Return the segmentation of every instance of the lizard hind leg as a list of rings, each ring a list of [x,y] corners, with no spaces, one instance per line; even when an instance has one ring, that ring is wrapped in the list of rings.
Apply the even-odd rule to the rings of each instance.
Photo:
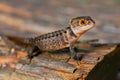
[[[30,64],[34,56],[35,56],[39,55],[40,51],[38,47],[36,46],[35,46],[31,47],[31,48],[28,52],[28,57],[29,61],[27,61],[27,64]]]

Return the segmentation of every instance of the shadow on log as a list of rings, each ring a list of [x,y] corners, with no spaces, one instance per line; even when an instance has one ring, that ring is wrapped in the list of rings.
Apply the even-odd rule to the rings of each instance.
[[[96,66],[90,73],[86,79],[87,80],[120,80],[120,71],[119,73],[120,69],[119,71],[120,67],[120,44],[119,44],[114,51],[113,51],[104,57],[104,58],[101,62],[96,65]]]

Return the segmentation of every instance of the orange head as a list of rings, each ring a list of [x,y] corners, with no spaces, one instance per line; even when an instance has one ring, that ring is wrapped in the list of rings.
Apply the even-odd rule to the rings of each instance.
[[[93,19],[89,16],[83,16],[79,17],[76,17],[70,20],[70,22],[71,28],[75,35],[79,37],[79,36],[87,31],[93,27],[94,27],[95,23]]]

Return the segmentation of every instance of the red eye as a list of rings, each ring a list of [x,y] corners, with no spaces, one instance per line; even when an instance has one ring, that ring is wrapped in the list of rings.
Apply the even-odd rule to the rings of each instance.
[[[79,20],[79,25],[81,26],[85,25],[85,21],[83,20]]]
[[[87,20],[79,20],[79,25],[82,26],[90,24],[89,23],[89,21]]]

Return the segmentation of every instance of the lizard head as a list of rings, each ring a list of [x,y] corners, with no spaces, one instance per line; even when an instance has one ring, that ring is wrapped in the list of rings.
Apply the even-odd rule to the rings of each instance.
[[[76,17],[70,20],[70,22],[71,28],[73,32],[76,36],[80,36],[81,35],[93,27],[94,27],[95,23],[93,19],[89,16],[83,16],[79,17]]]

